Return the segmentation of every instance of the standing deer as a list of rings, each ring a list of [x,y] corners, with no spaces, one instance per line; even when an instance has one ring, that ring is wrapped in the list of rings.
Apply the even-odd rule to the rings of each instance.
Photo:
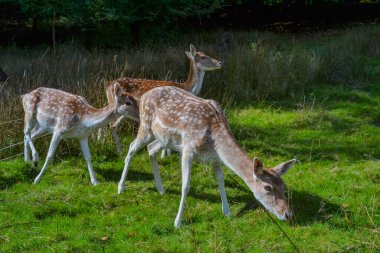
[[[202,52],[197,52],[194,46],[190,44],[190,51],[185,52],[190,61],[190,69],[187,81],[182,83],[170,81],[163,81],[131,78],[125,77],[109,82],[106,86],[107,97],[109,103],[113,103],[112,89],[113,89],[112,82],[118,81],[124,89],[136,99],[138,99],[146,92],[154,88],[162,86],[175,86],[183,89],[197,95],[200,91],[202,87],[205,72],[215,70],[221,68],[222,64],[221,62],[206,55]],[[113,126],[113,136],[119,153],[122,154],[122,147],[117,132],[118,126],[125,117],[123,116],[117,120]],[[163,150],[163,157],[165,153],[165,150]],[[100,136],[101,132],[97,135]]]
[[[82,151],[86,161],[90,175],[92,184],[96,185],[97,181],[92,167],[88,142],[88,138],[91,131],[107,124],[123,115],[137,121],[139,116],[137,103],[133,97],[124,92],[118,82],[113,83],[114,90],[113,95],[115,103],[108,105],[101,109],[97,109],[91,106],[83,97],[75,95],[56,89],[40,87],[22,96],[23,107],[25,114],[24,141],[24,155],[25,161],[29,161],[29,146],[32,152],[33,161],[37,167],[38,163],[38,155],[34,145],[32,139],[41,134],[46,132],[53,133],[46,160],[40,172],[34,181],[35,184],[39,182],[49,163],[52,159],[60,140],[68,138],[79,139]]]
[[[264,169],[262,163],[258,158],[250,159],[244,150],[240,147],[232,134],[222,110],[214,100],[204,100],[176,87],[159,87],[146,93],[141,97],[140,106],[140,124],[137,137],[131,144],[125,160],[125,164],[118,187],[118,194],[123,192],[126,178],[131,158],[136,152],[149,143],[148,148],[157,190],[161,193],[163,189],[157,163],[157,153],[162,148],[169,148],[182,152],[182,192],[179,210],[174,223],[177,229],[181,224],[185,201],[190,187],[190,177],[193,159],[197,158],[203,161],[210,161],[214,168],[221,196],[222,210],[225,215],[230,215],[224,184],[224,178],[220,163],[223,163],[242,179],[249,187],[258,201],[262,203],[265,208],[282,220],[287,220],[291,218],[292,214],[284,194],[285,184],[280,177],[295,163],[295,159],[280,164],[271,169]]]

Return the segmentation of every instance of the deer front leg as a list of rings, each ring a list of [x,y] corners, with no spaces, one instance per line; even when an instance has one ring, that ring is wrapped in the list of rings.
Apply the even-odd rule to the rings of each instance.
[[[166,192],[165,191],[162,185],[162,181],[160,175],[160,174],[158,166],[157,157],[158,153],[162,147],[161,143],[157,140],[156,140],[151,143],[147,147],[151,163],[154,176],[155,183],[157,191],[162,195]]]
[[[40,172],[36,178],[35,177],[34,184],[35,184],[39,182],[48,165],[51,161],[58,145],[61,139],[61,135],[57,133],[53,133],[52,139],[50,144],[47,156],[44,164]],[[28,143],[31,143],[31,139],[30,142]]]
[[[184,207],[186,200],[186,198],[190,188],[190,178],[192,165],[193,155],[189,148],[188,150],[187,148],[183,150],[182,157],[182,186],[181,199],[178,213],[175,220],[174,224],[175,228],[179,228],[181,226]]]
[[[86,161],[90,176],[91,180],[91,182],[93,185],[97,185],[98,184],[98,180],[97,182],[95,175],[91,162],[91,156],[88,145],[88,137],[81,139],[80,142],[81,147],[84,157]]]
[[[118,194],[122,193],[124,190],[125,186],[125,182],[129,167],[130,161],[133,155],[139,150],[147,143],[150,141],[140,141],[139,137],[137,137],[130,145],[130,147],[128,151],[128,153],[125,159],[125,164],[120,181],[118,185]]]
[[[228,216],[232,215],[231,214],[228,203],[225,188],[224,181],[224,177],[223,173],[220,162],[213,164],[213,168],[214,168],[218,185],[221,197],[222,205],[222,211],[224,215]]]
[[[117,151],[120,155],[123,153],[123,148],[121,144],[120,139],[117,132],[118,130],[118,128],[121,123],[125,118],[126,117],[122,116],[117,119],[117,121],[110,127],[114,128],[112,130],[113,137],[116,145]]]

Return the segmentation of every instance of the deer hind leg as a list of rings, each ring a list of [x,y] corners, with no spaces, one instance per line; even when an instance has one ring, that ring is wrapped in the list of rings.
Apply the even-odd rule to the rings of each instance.
[[[33,162],[34,162],[35,167],[38,167],[39,159],[39,157],[36,149],[33,143],[33,142],[28,140],[28,143],[30,147],[32,151]],[[31,140],[35,139],[35,138],[43,133],[47,132],[46,131],[38,125],[31,131],[31,132],[30,136]],[[25,143],[23,144],[25,145]]]
[[[46,130],[42,128],[39,125],[37,126],[32,130],[31,134],[31,138],[33,139],[37,137],[46,132]]]
[[[182,159],[182,184],[181,199],[178,213],[175,220],[174,224],[175,228],[179,228],[181,226],[183,213],[187,195],[190,189],[190,180],[191,170],[192,166],[193,154],[191,150],[187,148],[183,148]]]
[[[216,176],[217,182],[218,184],[221,197],[222,205],[222,211],[225,216],[230,216],[231,214],[228,203],[225,188],[224,181],[224,177],[223,173],[220,162],[213,164],[213,166]]]
[[[163,187],[158,166],[157,157],[158,153],[161,149],[162,148],[162,144],[157,140],[156,140],[152,142],[147,147],[154,176],[155,183],[157,191],[162,195],[166,192],[165,191]]]
[[[117,121],[111,126],[112,128],[112,132],[114,140],[116,145],[117,151],[120,155],[123,153],[123,148],[121,144],[120,139],[117,132],[118,130],[118,128],[121,123],[125,118],[126,117],[122,116],[117,119]]]
[[[90,176],[91,180],[91,182],[93,185],[97,185],[98,183],[96,179],[95,175],[91,162],[91,156],[90,151],[88,145],[88,137],[81,139],[80,142],[81,148],[86,161]]]
[[[118,194],[122,193],[124,190],[125,186],[125,182],[128,171],[128,170],[132,156],[138,152],[143,147],[154,139],[153,134],[149,132],[150,133],[145,133],[142,129],[141,127],[140,127],[138,135],[136,139],[131,143],[129,148],[128,153],[125,159],[125,164],[120,181],[118,185]]]
[[[44,164],[40,172],[36,178],[35,177],[34,184],[35,184],[39,182],[48,165],[51,161],[58,145],[61,139],[61,135],[58,133],[54,132],[50,144],[47,156]]]
[[[39,165],[38,164],[38,154],[34,145],[32,141],[33,134],[34,130],[33,128],[36,124],[36,123],[35,119],[31,118],[31,115],[26,115],[25,121],[24,136],[24,159],[25,161],[29,161],[30,159],[29,152],[29,148],[31,149],[32,153],[33,161],[35,166]]]
[[[161,158],[164,158],[171,155],[171,150],[167,148],[163,149],[161,154]]]
[[[31,139],[30,136],[30,131],[28,132],[25,128],[24,130],[24,158],[25,162],[31,161],[30,160],[29,149],[29,140]]]

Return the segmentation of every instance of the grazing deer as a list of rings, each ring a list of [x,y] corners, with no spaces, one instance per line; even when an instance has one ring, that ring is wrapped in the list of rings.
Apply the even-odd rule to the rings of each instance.
[[[182,152],[182,192],[179,210],[174,223],[176,228],[180,227],[186,198],[190,185],[190,178],[192,162],[194,158],[211,162],[215,171],[222,202],[222,210],[225,215],[230,215],[224,184],[224,178],[221,166],[222,162],[243,180],[263,206],[282,220],[287,220],[291,218],[292,214],[284,194],[285,184],[280,177],[295,163],[295,159],[282,163],[271,169],[264,169],[262,163],[258,158],[250,159],[244,150],[240,147],[232,134],[222,110],[214,100],[204,100],[176,87],[159,87],[146,93],[141,97],[140,106],[140,124],[137,137],[131,144],[125,160],[125,166],[118,187],[118,193],[123,192],[128,169],[133,155],[144,146],[149,143],[148,148],[157,189],[160,193],[163,189],[157,163],[157,153],[162,148],[169,148]]]
[[[37,167],[38,163],[38,155],[34,145],[32,139],[43,133],[48,132],[53,134],[46,160],[40,172],[33,182],[38,183],[46,169],[54,154],[61,139],[72,138],[79,139],[82,151],[86,161],[90,175],[92,184],[96,186],[97,182],[91,163],[90,153],[88,145],[88,138],[91,131],[107,124],[123,115],[137,121],[139,116],[137,103],[133,97],[128,95],[116,81],[113,85],[114,89],[113,95],[115,102],[101,109],[97,109],[91,106],[83,97],[75,95],[56,89],[40,87],[22,96],[23,107],[25,114],[24,141],[24,155],[25,161],[29,161],[29,146],[32,152],[33,161]]]
[[[130,78],[126,77],[109,82],[106,86],[107,97],[109,103],[113,103],[113,96],[109,96],[112,94],[112,82],[118,81],[124,89],[136,99],[138,99],[146,92],[154,88],[162,86],[175,86],[183,89],[197,95],[201,89],[205,72],[215,70],[221,68],[222,64],[221,62],[206,55],[202,52],[197,52],[194,46],[190,44],[190,51],[185,52],[190,60],[190,69],[187,81],[182,83],[170,81],[162,81],[143,79]],[[123,116],[117,120],[113,126],[113,136],[119,153],[122,154],[122,147],[117,132],[118,126],[125,117]],[[98,136],[99,138],[102,132],[98,132]],[[165,150],[163,150],[163,155],[164,157]]]

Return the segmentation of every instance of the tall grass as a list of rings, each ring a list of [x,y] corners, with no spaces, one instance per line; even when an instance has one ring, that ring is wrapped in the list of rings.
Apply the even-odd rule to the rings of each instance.
[[[245,43],[234,48],[228,58],[228,70],[224,71],[226,81],[233,84],[227,86],[229,92],[239,98],[250,100],[274,99],[299,96],[309,91],[316,85],[339,85],[354,88],[367,79],[367,75],[365,67],[368,58],[379,55],[380,37],[380,30],[378,26],[369,28],[358,28],[344,31],[340,31],[330,35],[318,35],[314,38],[295,36],[274,35],[270,33],[258,34],[252,34],[251,43]]]
[[[299,35],[280,35],[264,32],[219,32],[190,34],[166,45],[143,46],[139,48],[128,48],[116,50],[85,49],[79,46],[71,44],[60,45],[54,56],[49,46],[36,49],[22,49],[13,47],[3,48],[0,52],[0,65],[10,77],[7,82],[0,84],[0,123],[23,118],[20,95],[42,86],[53,87],[84,96],[96,107],[104,106],[106,102],[103,86],[105,82],[121,76],[128,76],[166,80],[183,80],[187,78],[188,61],[184,53],[191,42],[201,51],[224,62],[223,69],[206,74],[201,96],[215,99],[225,105],[240,101],[251,102],[268,99],[297,98],[312,90],[317,85],[339,85],[354,89],[367,80],[366,60],[380,54],[380,27],[376,25],[307,36]],[[22,140],[22,129],[23,121],[0,125],[0,148],[7,146]],[[0,151],[0,159],[22,151],[21,146]],[[102,147],[108,149],[113,145],[106,141]],[[43,147],[48,142],[41,141]],[[123,129],[130,132],[132,129]]]

